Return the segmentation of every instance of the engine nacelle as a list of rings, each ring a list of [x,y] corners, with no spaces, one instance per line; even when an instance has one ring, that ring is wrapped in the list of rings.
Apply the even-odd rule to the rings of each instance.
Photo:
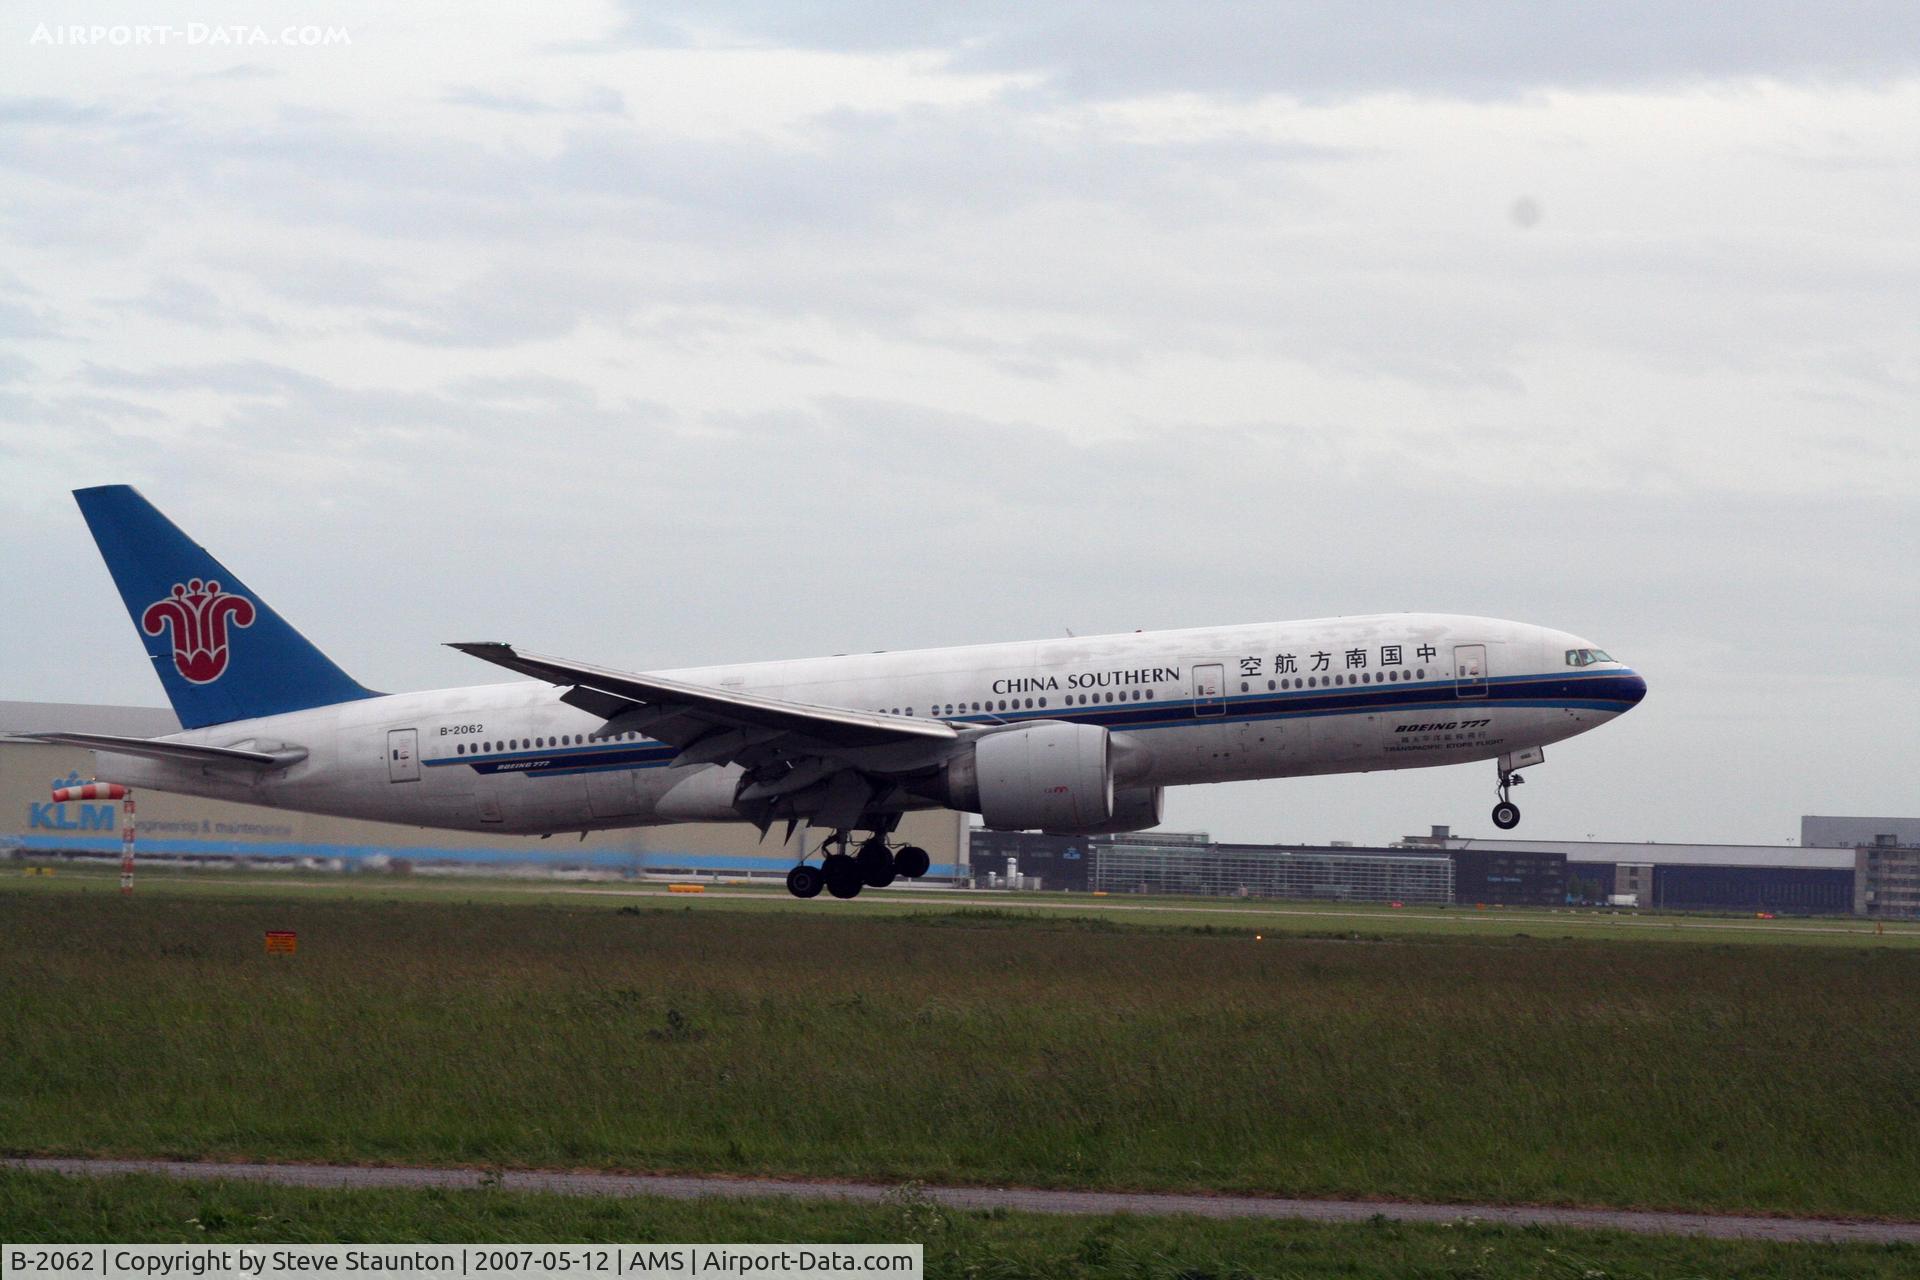
[[[1163,820],[1164,787],[1148,787],[1144,788],[1124,788],[1117,791],[1112,815],[1106,822],[1091,827],[1059,828],[1045,828],[1048,834],[1073,835],[1094,835],[1117,834],[1146,830],[1160,825]]]
[[[987,827],[999,830],[1089,830],[1113,819],[1115,799],[1109,733],[1099,726],[1058,723],[1044,723],[981,736],[947,764],[945,772],[946,803],[958,808],[979,813]]]

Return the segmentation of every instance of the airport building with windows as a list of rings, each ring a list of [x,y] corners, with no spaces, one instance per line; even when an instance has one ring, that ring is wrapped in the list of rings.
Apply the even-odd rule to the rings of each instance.
[[[1181,895],[1445,904],[1452,899],[1452,860],[1443,854],[1400,849],[1239,844],[1216,842],[1204,833],[1150,832],[1080,837],[974,830],[968,836],[974,886],[981,888],[1011,887],[1120,894]]]
[[[1098,891],[1365,902],[1444,904],[1452,900],[1453,862],[1447,857],[1403,850],[1347,847],[1276,846],[1211,842],[1184,844],[1159,841],[1150,835],[1105,838],[1098,847],[1093,861],[1093,886]]]
[[[1456,900],[1463,902],[1606,905],[1662,910],[1723,910],[1799,914],[1850,914],[1856,910],[1856,851],[1852,848],[1809,848],[1798,845],[1750,845],[1563,841],[1517,838],[1465,838],[1437,826],[1429,836],[1407,836],[1404,846],[1448,851],[1457,860]],[[1522,896],[1502,896],[1499,882],[1490,883],[1467,868],[1499,866],[1531,866],[1535,891]],[[1561,868],[1559,897],[1552,896],[1545,867],[1557,863]]]
[[[1920,917],[1920,845],[1901,843],[1899,820],[1863,819],[1843,834],[1871,836],[1870,844],[1833,847],[1637,843],[1455,837],[1444,827],[1385,848],[1217,843],[1205,834],[1148,832],[1114,836],[1068,837],[974,830],[970,833],[972,883],[979,888],[1011,887],[1099,892],[1503,906],[1581,906],[1632,909]]]

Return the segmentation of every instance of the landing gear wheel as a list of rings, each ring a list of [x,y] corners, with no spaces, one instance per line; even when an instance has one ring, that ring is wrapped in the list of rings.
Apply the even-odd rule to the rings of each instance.
[[[1492,821],[1500,830],[1512,830],[1519,824],[1521,814],[1518,806],[1507,800],[1502,800],[1492,809]]]
[[[916,846],[908,845],[897,851],[893,857],[893,870],[899,876],[905,878],[916,878],[926,874],[930,868],[930,856],[925,849]]]
[[[860,893],[863,883],[858,865],[852,856],[838,852],[825,858],[822,870],[827,891],[833,896],[840,899],[852,899]]]
[[[884,840],[876,838],[863,843],[858,850],[855,860],[863,885],[875,888],[883,888],[894,882],[895,874],[892,855]]]
[[[796,898],[809,899],[818,895],[824,886],[825,878],[821,869],[807,864],[799,864],[790,869],[786,877],[786,888]]]

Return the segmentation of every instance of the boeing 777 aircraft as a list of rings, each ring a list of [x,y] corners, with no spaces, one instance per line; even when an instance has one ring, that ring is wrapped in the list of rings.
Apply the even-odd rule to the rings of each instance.
[[[1520,820],[1508,790],[1549,744],[1585,732],[1635,706],[1646,692],[1640,675],[1583,639],[1550,628],[1464,615],[1392,614],[1100,636],[639,673],[533,654],[496,641],[452,646],[533,681],[383,696],[356,683],[130,486],[79,489],[75,496],[185,731],[155,740],[70,732],[32,736],[94,749],[100,780],[287,809],[452,829],[540,834],[699,821],[805,824],[830,833],[786,878],[793,895],[847,897],[928,871],[927,853],[889,841],[904,811],[941,807],[977,813],[989,828],[1087,834],[1143,830],[1159,824],[1166,786],[1496,761],[1499,798],[1492,820],[1506,830]]]

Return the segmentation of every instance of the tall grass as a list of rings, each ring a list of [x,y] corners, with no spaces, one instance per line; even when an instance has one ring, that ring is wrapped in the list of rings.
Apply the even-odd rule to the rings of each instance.
[[[1905,951],[1552,942],[1338,942],[1083,928],[1071,922],[551,908],[0,894],[0,1144],[12,1152],[129,1153],[674,1169],[1920,1216],[1920,955]],[[298,928],[300,955],[264,955],[264,928]]]

